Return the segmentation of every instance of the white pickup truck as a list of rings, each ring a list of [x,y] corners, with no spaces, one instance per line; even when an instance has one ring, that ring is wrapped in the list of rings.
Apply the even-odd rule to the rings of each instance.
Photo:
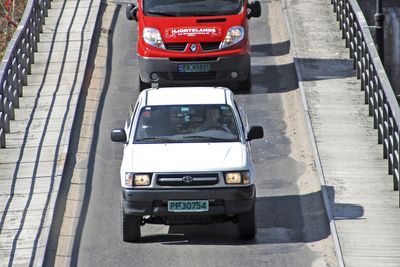
[[[252,239],[256,234],[255,209],[256,190],[254,183],[254,171],[251,153],[250,140],[263,137],[263,128],[259,126],[248,127],[245,111],[236,104],[233,93],[229,89],[220,87],[179,87],[169,88],[147,89],[141,92],[124,128],[111,130],[111,141],[124,143],[120,174],[122,190],[122,226],[123,240],[127,242],[139,242],[141,237],[141,226],[147,223],[154,223],[170,225],[179,224],[198,224],[231,221],[237,224],[237,231],[239,238]]]

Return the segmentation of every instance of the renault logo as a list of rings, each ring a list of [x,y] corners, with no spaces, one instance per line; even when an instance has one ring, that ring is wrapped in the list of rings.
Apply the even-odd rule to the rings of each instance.
[[[192,43],[190,46],[190,50],[194,53],[197,49],[197,48],[196,44]]]
[[[185,183],[191,183],[193,181],[193,177],[191,176],[183,176],[182,179]]]

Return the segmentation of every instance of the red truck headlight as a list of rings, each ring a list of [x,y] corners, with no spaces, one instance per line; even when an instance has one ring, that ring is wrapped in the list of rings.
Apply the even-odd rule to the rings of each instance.
[[[161,35],[158,29],[154,28],[144,28],[142,35],[144,40],[146,43],[159,48],[165,49],[165,47],[161,37]]]

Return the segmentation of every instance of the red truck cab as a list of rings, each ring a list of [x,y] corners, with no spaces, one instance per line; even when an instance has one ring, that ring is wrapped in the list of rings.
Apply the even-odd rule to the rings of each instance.
[[[261,13],[261,6],[259,0],[250,3],[246,0],[174,0],[170,1],[160,0],[138,0],[136,4],[127,4],[126,15],[129,20],[136,20],[138,33],[137,44],[137,51],[139,70],[139,91],[151,87],[151,83],[156,83],[163,86],[192,84],[199,85],[222,85],[241,90],[249,90],[251,86],[251,68],[249,50],[249,30],[248,19],[252,17],[259,17]]]

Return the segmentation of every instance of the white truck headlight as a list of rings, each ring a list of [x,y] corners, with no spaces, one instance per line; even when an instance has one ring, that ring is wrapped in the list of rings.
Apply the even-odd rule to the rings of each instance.
[[[221,44],[220,49],[225,48],[227,47],[235,44],[242,40],[244,36],[244,28],[241,26],[232,26],[234,27],[230,27],[227,32],[223,42]]]
[[[165,47],[161,37],[161,35],[158,29],[152,28],[144,28],[143,33],[142,35],[145,42],[153,46],[160,48],[165,49]]]
[[[125,175],[125,184],[127,187],[140,186],[146,186],[150,185],[151,179],[149,174],[136,174],[131,172],[127,172]]]
[[[243,171],[241,172],[228,172],[224,173],[225,183],[228,184],[249,184],[250,182],[250,173],[247,171]]]

